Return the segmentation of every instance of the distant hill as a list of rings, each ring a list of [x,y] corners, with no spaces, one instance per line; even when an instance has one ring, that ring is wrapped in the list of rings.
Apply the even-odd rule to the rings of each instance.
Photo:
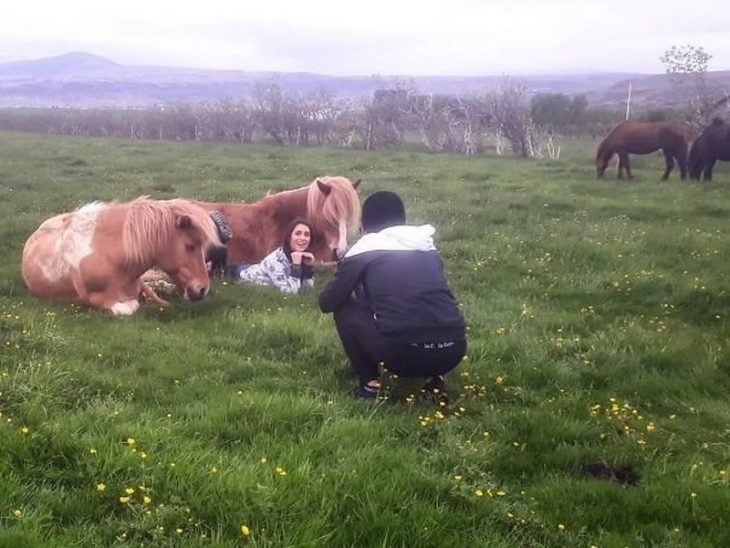
[[[49,58],[0,64],[0,106],[139,107],[178,101],[195,102],[223,98],[249,98],[258,82],[274,81],[283,88],[305,92],[326,89],[342,99],[368,96],[390,78],[379,80],[370,76],[339,77],[309,73],[248,72],[244,71],[125,65],[106,58],[82,52],[74,52]],[[618,73],[596,73],[598,74],[521,76],[514,79],[524,82],[532,93],[585,94],[592,105],[615,105],[624,102],[629,80],[633,82],[633,97],[637,104],[667,104],[679,101],[678,92],[665,75]],[[459,77],[455,76],[421,76],[412,78],[419,90],[424,93],[462,94],[482,91],[500,84],[504,76]],[[710,73],[713,84],[719,90],[730,90],[730,71]]]
[[[632,102],[645,105],[665,105],[680,104],[686,101],[685,90],[665,74],[651,75],[635,76],[621,80],[603,90],[599,89],[586,94],[590,103],[603,105],[619,104],[625,102],[630,80],[632,89]],[[730,93],[730,71],[708,71],[706,80],[708,89],[713,95],[722,96]]]

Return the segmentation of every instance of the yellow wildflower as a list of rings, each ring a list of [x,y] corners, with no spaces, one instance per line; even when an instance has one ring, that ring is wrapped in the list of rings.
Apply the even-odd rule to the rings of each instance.
[[[98,483],[96,486],[96,490],[100,492],[101,492],[105,491],[107,487],[106,486],[104,483]]]
[[[252,533],[247,525],[241,525],[240,528],[241,534],[244,536],[248,536]]]

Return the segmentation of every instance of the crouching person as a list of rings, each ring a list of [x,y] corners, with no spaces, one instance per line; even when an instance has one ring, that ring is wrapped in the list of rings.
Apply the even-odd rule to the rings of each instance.
[[[338,266],[334,277],[319,295],[319,304],[323,313],[333,312],[336,327],[344,349],[359,380],[359,384],[354,391],[355,396],[364,399],[377,398],[380,388],[379,363],[400,376],[425,378],[424,391],[444,401],[448,398],[444,389],[444,376],[462,360],[466,350],[465,322],[445,278],[442,261],[433,243],[434,228],[430,225],[407,226],[403,201],[394,192],[380,191],[365,199],[362,210],[362,237],[347,253]]]

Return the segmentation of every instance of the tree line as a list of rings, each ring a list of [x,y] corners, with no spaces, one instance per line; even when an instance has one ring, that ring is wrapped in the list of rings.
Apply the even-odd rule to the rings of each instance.
[[[468,155],[491,151],[502,155],[506,150],[523,157],[559,157],[558,135],[590,134],[600,137],[617,118],[616,111],[589,109],[585,97],[560,94],[539,94],[531,97],[523,84],[506,78],[502,85],[479,94],[459,95],[423,94],[406,81],[397,80],[375,91],[372,96],[353,100],[342,100],[325,90],[312,93],[302,93],[284,89],[274,82],[262,82],[256,86],[250,99],[222,99],[199,103],[175,103],[140,109],[104,108],[0,108],[0,129],[5,130],[137,139],[200,140],[248,143],[259,140],[270,140],[284,146],[317,146],[362,148],[366,150],[395,149],[414,139],[429,151],[458,153]]]

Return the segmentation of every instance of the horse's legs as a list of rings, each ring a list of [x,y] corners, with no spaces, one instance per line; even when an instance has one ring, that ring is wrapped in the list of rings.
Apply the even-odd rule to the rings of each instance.
[[[623,180],[623,172],[624,170],[628,179],[633,179],[633,175],[631,173],[629,158],[628,153],[624,152],[618,152],[619,158],[618,178]]]
[[[666,164],[666,168],[664,173],[660,180],[665,181],[668,179],[671,172],[674,167],[674,159],[672,153],[665,149],[663,149],[663,153],[665,157]]]
[[[717,159],[713,158],[711,159],[707,159],[709,160],[705,163],[703,180],[706,181],[712,181],[712,174],[714,166],[716,160]]]
[[[164,300],[158,296],[154,289],[144,282],[142,282],[141,287],[141,295],[148,301],[158,305],[163,308],[168,308],[170,305],[169,301]]]
[[[623,161],[624,157],[620,152],[618,155],[618,164],[617,179],[624,179],[624,165]]]
[[[686,155],[683,157],[677,157],[677,161],[679,165],[680,171],[681,180],[683,180],[683,181],[687,178],[688,172],[688,164],[687,160]]]
[[[89,292],[85,299],[89,304],[96,308],[110,311],[116,315],[130,315],[136,312],[140,305],[139,300],[139,296],[143,289],[143,282],[136,280],[118,287],[108,287],[100,291]]]

